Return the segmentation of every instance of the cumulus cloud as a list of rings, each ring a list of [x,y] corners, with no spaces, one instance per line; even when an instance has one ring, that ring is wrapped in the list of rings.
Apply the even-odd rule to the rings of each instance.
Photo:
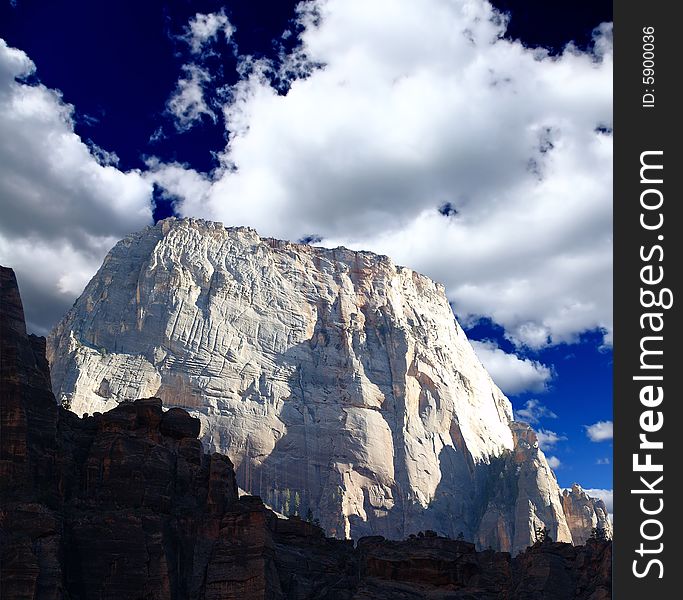
[[[493,342],[489,341],[473,341],[472,344],[479,358],[497,385],[508,395],[518,394],[526,391],[543,392],[552,376],[552,370],[541,363],[512,354],[506,353]]]
[[[503,38],[506,18],[482,0],[411,1],[315,0],[299,5],[299,45],[279,63],[243,57],[240,80],[231,90],[222,110],[230,135],[218,169],[207,176],[186,170],[185,177],[206,180],[202,195],[183,196],[182,176],[168,192],[178,196],[180,213],[253,226],[262,234],[296,240],[315,232],[327,246],[344,245],[381,252],[444,283],[457,314],[465,321],[486,315],[505,328],[512,342],[536,348],[576,339],[579,333],[595,328],[611,332],[612,208],[612,57],[611,24],[596,28],[594,49],[584,54],[571,45],[559,57]],[[153,172],[163,182],[166,167],[159,163]]]
[[[540,448],[545,451],[555,447],[558,442],[567,440],[567,437],[563,435],[560,435],[552,431],[543,429],[539,429],[537,432],[538,443]]]
[[[586,434],[592,442],[600,442],[613,439],[613,421],[599,421],[591,425],[584,426],[586,430]]]
[[[205,14],[197,13],[189,22],[180,38],[187,43],[193,56],[192,61],[182,66],[182,73],[166,106],[167,112],[173,117],[176,129],[180,132],[188,131],[205,116],[216,122],[217,115],[207,98],[211,96],[213,79],[209,71],[205,66],[205,59],[217,53],[210,47],[219,39],[219,32],[222,32],[226,42],[230,42],[234,28],[222,9],[220,12]],[[163,136],[163,131],[157,130],[150,139],[152,143]]]
[[[526,422],[530,424],[538,424],[542,418],[549,418],[553,419],[558,418],[556,414],[545,406],[540,403],[537,399],[529,399],[525,404],[523,408],[515,411],[515,419]]]
[[[554,470],[560,468],[562,464],[559,458],[555,456],[548,456],[547,459],[548,465]]]
[[[201,54],[204,49],[211,43],[217,41],[219,32],[222,32],[226,40],[229,41],[234,33],[234,28],[228,19],[223,10],[218,12],[207,14],[197,13],[189,22],[184,34],[181,38],[189,45],[190,49],[193,54]]]
[[[16,80],[34,73],[35,65],[23,51],[10,47],[0,38],[0,215],[0,263],[15,269],[25,305],[29,329],[44,334],[67,309],[99,266],[106,252],[121,237],[151,222],[151,185],[136,171],[123,172],[115,167],[116,155],[90,143],[90,147],[74,133],[73,107],[63,101],[59,92],[40,85],[29,85]]]
[[[111,165],[118,166],[120,160],[116,152],[106,150],[96,144],[92,140],[88,140],[88,146],[92,155],[101,165],[106,166]]]
[[[182,67],[183,75],[178,81],[175,90],[169,99],[167,105],[167,110],[174,118],[174,122],[178,131],[187,131],[198,122],[205,115],[215,122],[217,118],[216,114],[207,103],[205,96],[205,87],[211,83],[211,76],[207,70],[195,64],[187,64]]]
[[[596,464],[601,465],[608,465],[610,464],[610,460],[609,457],[602,457],[604,458],[599,458],[596,460]]]

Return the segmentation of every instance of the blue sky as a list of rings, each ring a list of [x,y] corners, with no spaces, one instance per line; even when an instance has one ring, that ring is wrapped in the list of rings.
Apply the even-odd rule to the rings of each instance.
[[[444,283],[455,310],[482,359],[523,417],[535,421],[561,484],[608,490],[612,487],[611,395],[611,2],[497,1],[494,10],[482,1],[426,2],[417,13],[408,3],[309,2],[296,9],[296,2],[45,2],[18,0],[0,4],[2,137],[0,261],[17,269],[31,329],[42,334],[66,311],[116,239],[172,212],[256,227],[261,234],[294,239],[319,236],[323,245],[342,245],[379,251]]]

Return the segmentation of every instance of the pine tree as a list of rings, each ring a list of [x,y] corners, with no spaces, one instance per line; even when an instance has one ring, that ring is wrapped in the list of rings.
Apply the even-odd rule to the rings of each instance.
[[[548,528],[544,526],[545,527],[537,527],[535,531],[535,541],[543,544],[552,542],[552,538],[550,536],[550,532]]]
[[[591,531],[590,539],[595,540],[602,541],[606,541],[609,539],[606,531],[604,527],[594,527]]]

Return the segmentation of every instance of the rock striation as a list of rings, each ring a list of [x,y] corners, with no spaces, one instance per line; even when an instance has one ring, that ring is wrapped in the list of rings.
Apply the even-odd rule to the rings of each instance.
[[[505,453],[492,463],[490,478],[491,482],[484,515],[481,521],[477,540],[480,547],[496,547],[501,540],[504,547],[513,549],[524,548],[529,545],[529,540],[536,540],[536,529],[548,528],[552,539],[562,541],[573,540],[572,533],[565,519],[561,496],[557,492],[557,481],[539,446],[536,434],[528,424],[519,422],[510,422],[515,444],[513,452]]]
[[[327,533],[342,538],[376,535],[397,539],[424,528],[455,537],[459,533],[493,548],[517,552],[533,542],[536,527],[548,527],[555,541],[573,540],[562,507],[561,491],[541,451],[517,432],[510,403],[487,374],[454,317],[442,286],[419,274],[372,253],[312,247],[259,237],[254,230],[191,219],[168,219],[118,242],[76,303],[48,337],[48,353],[56,397],[79,415],[107,410],[135,398],[158,395],[167,407],[182,407],[201,421],[201,439],[208,450],[227,454],[236,467],[239,486],[282,513],[315,514]],[[500,469],[512,460],[520,469]]]
[[[164,411],[158,397],[121,403],[107,412],[81,418],[57,405],[51,391],[43,340],[26,334],[16,282],[10,269],[0,268],[0,391],[2,421],[0,435],[0,573],[0,598],[27,599],[172,600],[332,600],[460,598],[498,599],[515,598],[607,600],[611,595],[611,541],[590,540],[583,548],[561,543],[538,543],[513,559],[508,552],[476,551],[473,543],[440,537],[428,531],[400,543],[375,536],[357,542],[326,538],[320,528],[299,518],[281,519],[254,496],[239,496],[234,469],[227,456],[205,453],[198,438],[200,422],[179,407]]]
[[[613,529],[606,505],[603,500],[590,497],[578,484],[574,484],[571,489],[563,491],[562,500],[563,510],[575,544],[582,545],[590,538],[593,530],[602,530],[604,536],[610,539],[613,537]]]

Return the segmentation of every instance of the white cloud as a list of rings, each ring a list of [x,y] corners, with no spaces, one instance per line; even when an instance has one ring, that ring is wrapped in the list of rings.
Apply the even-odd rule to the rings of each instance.
[[[222,31],[225,37],[226,41],[230,40],[234,32],[234,28],[229,21],[222,8],[220,12],[205,14],[197,13],[189,22],[184,35],[180,37],[190,46],[190,49],[193,54],[201,54],[204,48],[209,44],[216,41],[218,37],[218,33]]]
[[[116,152],[106,150],[96,144],[90,139],[87,144],[91,153],[100,165],[105,166],[118,166],[120,160]]]
[[[73,131],[73,107],[63,101],[59,93],[42,85],[27,85],[14,79],[32,74],[36,67],[23,51],[10,47],[0,38],[0,263],[15,269],[25,305],[28,324],[32,331],[43,333],[61,317],[100,265],[105,254],[119,238],[151,222],[151,185],[136,171],[122,172],[112,165],[116,157],[93,144],[89,147]]]
[[[531,399],[527,401],[522,409],[515,411],[515,419],[523,421],[532,424],[538,424],[542,418],[549,418],[554,419],[558,416],[552,411],[535,399]]]
[[[596,460],[596,464],[601,465],[609,465],[611,461],[610,460],[608,457],[603,457],[605,458],[599,458]]]
[[[561,463],[560,459],[555,456],[548,456],[547,459],[548,465],[554,470],[555,470],[561,467],[562,463]]]
[[[167,112],[173,116],[176,129],[181,132],[189,130],[201,120],[203,116],[207,116],[215,123],[217,119],[217,114],[210,105],[213,101],[206,101],[211,94],[212,77],[208,69],[204,66],[203,60],[216,53],[210,48],[217,40],[221,31],[227,43],[231,41],[234,30],[222,8],[220,12],[206,14],[198,13],[190,20],[181,39],[189,45],[191,52],[194,56],[192,62],[182,66],[182,74],[166,106]],[[159,127],[150,138],[151,143],[165,136]]]
[[[597,498],[603,500],[605,503],[608,513],[613,513],[613,489],[607,489],[592,488],[583,490],[591,497]]]
[[[215,122],[217,118],[216,114],[208,105],[205,98],[205,88],[211,81],[211,76],[207,70],[195,64],[187,64],[182,67],[184,75],[178,80],[176,88],[167,103],[167,110],[175,119],[175,126],[180,131],[187,131],[199,121],[205,115]]]
[[[551,369],[539,362],[506,353],[494,343],[489,341],[471,341],[477,355],[497,385],[508,395],[518,394],[525,391],[541,392],[545,390],[548,383],[552,376]]]
[[[613,439],[613,421],[599,421],[591,425],[584,426],[586,430],[586,434],[591,441],[596,442],[600,442]]]
[[[162,126],[160,126],[150,135],[149,142],[149,143],[153,144],[162,140],[166,138],[166,134],[165,134]]]
[[[558,442],[567,440],[567,436],[561,435],[549,430],[539,429],[537,432],[538,443],[540,448],[545,451],[550,449],[554,447]]]
[[[322,235],[324,244],[376,250],[443,282],[460,318],[492,317],[515,343],[536,347],[572,340],[582,331],[598,328],[611,332],[612,214],[612,137],[596,129],[612,122],[612,50],[610,25],[600,26],[593,53],[582,53],[571,47],[558,57],[502,39],[505,19],[482,0],[411,1],[316,0],[300,4],[300,46],[278,66],[246,57],[242,62],[243,79],[232,89],[223,111],[231,134],[219,170],[207,177],[203,195],[182,197],[178,207],[182,214],[253,226],[263,235],[297,239],[309,234]],[[292,83],[286,93],[270,83],[269,70]],[[458,213],[444,217],[436,208],[450,201]],[[154,170],[163,180],[163,164]]]

